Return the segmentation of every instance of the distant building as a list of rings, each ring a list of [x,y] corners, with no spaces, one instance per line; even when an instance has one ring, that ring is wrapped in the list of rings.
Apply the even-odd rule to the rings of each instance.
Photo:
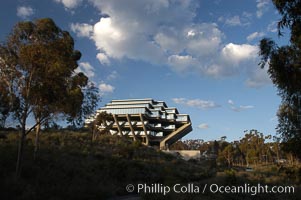
[[[127,99],[125,100],[113,100],[97,111],[94,116],[92,116],[85,121],[87,125],[93,122],[99,113],[104,112],[112,114],[113,120],[107,122],[106,126],[100,126],[99,129],[101,130],[109,127],[109,131],[112,135],[127,136],[132,138],[135,140],[141,140],[145,145],[158,146],[162,149],[168,149],[169,146],[187,134],[192,130],[190,118],[188,114],[179,114],[177,108],[172,107],[168,107],[164,101],[156,101],[152,99]]]

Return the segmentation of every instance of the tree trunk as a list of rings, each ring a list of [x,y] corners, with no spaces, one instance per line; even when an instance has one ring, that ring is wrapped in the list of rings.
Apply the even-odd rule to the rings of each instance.
[[[19,141],[18,150],[17,160],[16,169],[16,179],[19,179],[21,174],[21,170],[23,158],[24,146],[25,141],[26,137],[26,132],[25,127],[26,126],[22,127],[21,136]]]
[[[17,162],[16,165],[16,180],[18,180],[20,178],[21,174],[23,158],[24,148],[26,137],[26,128],[27,110],[27,105],[24,110],[23,116],[22,117],[21,126],[21,130],[18,148]]]
[[[38,156],[39,146],[40,130],[41,127],[40,120],[38,117],[37,122],[36,133],[35,137],[35,141],[34,156],[34,160],[36,160]]]

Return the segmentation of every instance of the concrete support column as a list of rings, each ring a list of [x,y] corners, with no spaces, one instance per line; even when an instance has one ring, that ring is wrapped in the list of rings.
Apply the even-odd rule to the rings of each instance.
[[[115,121],[119,132],[121,136],[122,138],[123,136],[123,134],[121,129],[120,126],[118,119],[114,113],[113,115],[114,121]]]
[[[126,117],[130,127],[132,133],[134,138],[134,141],[137,141],[137,137],[136,136],[132,125],[131,122],[129,114],[126,114]]]
[[[144,131],[146,140],[145,145],[149,145],[149,138],[147,134],[147,130],[145,126],[143,117],[141,113],[139,114],[140,118],[141,122],[142,122],[142,126]]]

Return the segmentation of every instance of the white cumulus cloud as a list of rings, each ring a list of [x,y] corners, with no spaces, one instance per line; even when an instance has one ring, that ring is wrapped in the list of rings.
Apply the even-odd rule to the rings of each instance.
[[[100,63],[105,65],[109,65],[110,63],[110,61],[108,57],[105,53],[98,53],[96,56]]]
[[[254,45],[244,44],[241,45],[237,44],[229,43],[222,49],[222,53],[221,53],[224,59],[229,62],[238,63],[242,61],[251,59],[257,57],[258,49],[258,47]]]
[[[258,63],[258,48],[256,45],[242,44],[237,44],[229,43],[224,46],[221,50],[219,54],[215,59],[213,63],[205,68],[204,69],[204,73],[206,74],[217,78],[231,76],[236,75],[242,72],[243,71],[247,71],[256,67],[257,67]]]
[[[168,61],[171,66],[173,66],[173,69],[177,71],[178,72],[183,72],[188,71],[189,68],[193,68],[198,62],[197,59],[196,59],[189,55],[182,56],[180,55],[172,55],[168,57]]]
[[[34,14],[34,9],[28,6],[19,6],[17,9],[17,16],[22,18],[26,18]]]
[[[247,41],[249,41],[249,42],[257,38],[260,38],[264,36],[265,34],[262,32],[255,32],[247,36]]]
[[[257,18],[261,18],[262,17],[264,13],[268,11],[268,7],[271,1],[269,0],[257,0],[256,3],[257,1],[257,6],[256,4],[257,10],[256,12]]]
[[[83,0],[53,0],[58,3],[62,3],[63,4],[65,8],[69,9],[73,9],[80,5],[82,1]]]
[[[195,20],[199,6],[199,1],[195,0],[160,0],[156,1],[150,0],[112,0],[108,1],[90,0],[89,2],[102,14],[98,22],[94,23],[75,23],[71,25],[71,29],[80,37],[85,37],[90,38],[94,42],[98,52],[96,58],[103,64],[110,65],[112,60],[120,60],[124,58],[148,62],[154,65],[166,66],[179,73],[197,73],[217,78],[238,75],[242,73],[246,73],[251,66],[256,67],[258,62],[258,47],[248,44],[223,43],[224,35],[216,23],[197,23]],[[234,25],[246,25],[249,20],[246,15],[230,17],[226,23]],[[65,5],[77,5],[82,1],[71,1],[57,0]]]
[[[80,37],[90,37],[93,32],[93,26],[85,23],[72,23],[70,26],[71,30],[76,33],[77,36]]]
[[[107,84],[103,82],[99,84],[99,89],[101,94],[103,95],[109,93],[113,93],[115,89],[115,87],[109,84]]]

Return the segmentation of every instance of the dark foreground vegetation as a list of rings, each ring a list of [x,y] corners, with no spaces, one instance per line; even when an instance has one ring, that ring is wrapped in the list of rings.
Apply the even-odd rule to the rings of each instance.
[[[24,162],[20,180],[15,179],[15,169],[18,139],[18,134],[14,133],[3,135],[0,141],[0,181],[1,199],[82,199],[106,199],[110,197],[127,195],[125,188],[126,184],[149,183],[156,183],[169,184],[194,181],[199,181],[212,176],[214,171],[209,171],[193,162],[186,162],[149,147],[142,146],[141,144],[130,141],[124,138],[114,137],[105,135],[92,142],[90,133],[84,133],[67,131],[56,133],[44,133],[41,135],[40,146],[38,157],[34,161],[34,135],[29,135],[26,141],[26,149],[24,155]]]
[[[202,194],[180,194],[170,193],[165,196],[156,194],[145,194],[139,195],[141,199],[254,199],[299,199],[300,191],[301,171],[297,166],[289,168],[290,174],[285,170],[280,170],[275,166],[265,166],[254,168],[253,172],[247,172],[242,168],[222,169],[216,170],[215,160],[206,160],[200,161],[194,160],[186,161],[160,151],[151,147],[147,147],[124,138],[103,135],[92,141],[91,133],[87,132],[61,130],[54,132],[44,132],[41,136],[39,153],[34,159],[34,134],[29,134],[27,139],[21,176],[19,180],[15,178],[15,168],[18,140],[17,132],[0,132],[0,183],[1,199],[41,199],[45,200],[76,199],[107,199],[130,195],[125,189],[127,184],[137,185],[139,183],[153,184],[158,183],[165,185],[172,186],[177,183],[185,185],[192,183],[201,186],[205,184],[234,185],[242,185],[246,183],[257,185],[257,183],[275,185],[295,185],[295,194],[259,194],[255,196],[248,194],[239,195],[233,194],[210,193],[209,190]]]

